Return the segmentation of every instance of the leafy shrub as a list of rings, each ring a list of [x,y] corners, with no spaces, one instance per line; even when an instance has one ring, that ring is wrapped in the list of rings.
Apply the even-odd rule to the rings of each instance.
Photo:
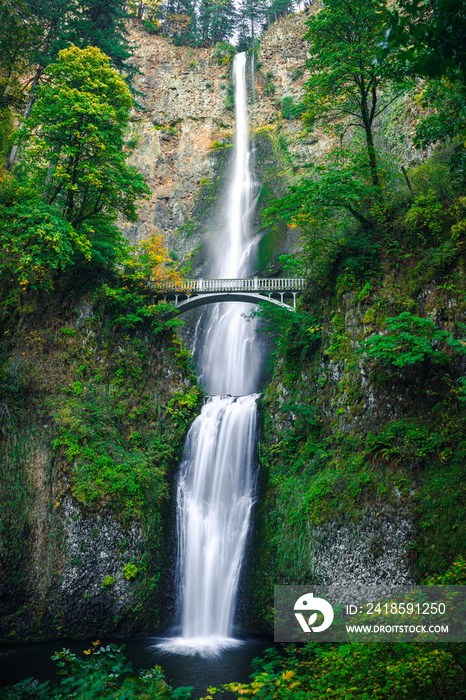
[[[32,678],[2,690],[2,697],[6,700],[63,700],[67,698],[97,699],[110,698],[122,698],[129,700],[138,698],[156,700],[190,700],[192,687],[181,687],[174,689],[165,682],[162,669],[158,666],[142,671],[137,675],[133,672],[131,663],[127,661],[123,653],[124,645],[120,647],[112,643],[103,648],[97,640],[85,651],[83,658],[66,649],[55,653],[51,660],[56,662],[58,673],[64,677],[58,685],[47,682],[41,684]]]
[[[384,461],[399,464],[416,464],[424,460],[427,456],[437,454],[442,444],[442,434],[433,432],[428,425],[421,425],[417,422],[403,419],[389,424],[376,434],[369,432],[366,439],[366,450],[371,454],[380,456]]]
[[[116,578],[110,575],[106,575],[102,583],[102,588],[106,588],[105,589],[113,587],[116,581]]]
[[[262,322],[259,330],[268,334],[273,341],[278,343],[273,354],[274,358],[280,347],[285,351],[285,364],[291,375],[297,372],[300,362],[306,357],[312,356],[320,345],[322,337],[323,328],[311,314],[298,310],[294,312],[265,303],[260,303],[257,311],[253,312],[252,316],[258,316]]]
[[[334,265],[338,270],[340,278],[340,286],[347,288],[352,286],[352,284],[368,280],[378,273],[380,269],[380,245],[372,240],[372,236],[368,233],[362,232],[358,232],[358,236],[351,236],[340,245],[336,254]]]
[[[292,76],[292,80],[295,81],[302,77],[304,73],[303,69],[299,68],[297,68],[293,71]]]
[[[263,87],[263,91],[265,95],[273,95],[275,92],[275,84],[274,86],[272,79],[273,79],[273,75],[269,70],[266,75]]]
[[[161,26],[161,22],[156,19],[152,19],[154,20],[145,20],[143,24],[147,32],[152,35],[157,33],[159,30]]]
[[[442,206],[434,193],[431,191],[426,194],[420,195],[416,198],[413,204],[405,217],[404,222],[406,229],[411,239],[423,244],[433,244],[438,243],[442,232],[444,219],[444,214]]]
[[[304,102],[297,103],[299,104],[294,103],[293,97],[289,96],[284,98],[283,99],[281,105],[281,114],[284,119],[299,119],[305,110]]]
[[[417,576],[426,577],[428,573],[444,572],[461,552],[464,556],[466,537],[466,524],[464,516],[464,505],[466,498],[465,466],[466,462],[466,441],[459,437],[458,425],[453,424],[449,441],[441,447],[439,458],[429,464],[421,476],[422,482],[421,487],[414,497],[414,518],[417,530],[413,562]],[[464,422],[459,428],[464,435]],[[441,425],[444,436],[446,431],[445,425]],[[452,417],[456,423],[457,418],[454,412]],[[456,583],[452,580],[447,583]]]
[[[131,563],[127,563],[123,568],[123,572],[126,579],[129,580],[136,578],[139,572],[138,568],[133,564]]]
[[[444,574],[436,575],[430,577],[425,581],[425,585],[459,585],[463,586],[466,585],[466,559],[460,555],[455,560],[449,568]]]
[[[90,243],[85,235],[77,233],[69,222],[59,213],[50,206],[38,201],[26,203],[18,203],[13,206],[0,206],[0,279],[7,285],[18,286],[24,290],[30,288],[34,290],[41,289],[49,290],[53,288],[53,281],[58,272],[67,269],[72,263],[74,255],[78,250],[89,260]]]
[[[387,699],[403,697],[409,700],[451,700],[462,697],[463,692],[464,674],[459,653],[448,645],[397,643],[380,643],[368,644],[356,643],[337,646],[325,645],[311,642],[301,647],[289,646],[284,657],[276,650],[268,650],[264,659],[256,660],[252,680],[249,684],[229,683],[222,687],[220,691],[228,690],[243,698],[272,698],[276,700],[348,700],[376,698]]]
[[[232,85],[229,85],[227,92],[227,96],[225,100],[225,105],[226,109],[233,110],[234,106],[234,89]]]
[[[404,312],[396,317],[390,317],[385,320],[385,324],[387,331],[386,335],[379,335],[373,336],[364,341],[358,351],[366,353],[369,358],[379,360],[382,364],[401,368],[428,360],[434,364],[441,364],[449,361],[449,356],[438,348],[439,343],[446,343],[460,351],[464,350],[462,344],[453,338],[452,334],[447,331],[437,329],[433,321],[427,318],[421,318],[408,312]]]
[[[214,55],[217,61],[218,65],[222,65],[229,66],[231,63],[233,58],[237,52],[237,48],[234,46],[225,42],[220,42],[215,46]]]
[[[438,158],[433,157],[417,167],[409,169],[408,174],[413,190],[416,195],[432,193],[437,197],[443,199],[452,195],[454,187],[454,182],[452,178],[450,169],[447,164],[440,162]]]

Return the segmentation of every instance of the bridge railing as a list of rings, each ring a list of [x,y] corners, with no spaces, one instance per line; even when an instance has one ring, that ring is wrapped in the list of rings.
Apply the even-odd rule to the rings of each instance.
[[[302,278],[263,278],[255,277],[253,278],[221,279],[204,279],[190,280],[172,285],[159,283],[153,286],[158,290],[169,293],[202,293],[217,292],[240,291],[256,292],[291,291],[299,291],[304,288],[305,280]]]

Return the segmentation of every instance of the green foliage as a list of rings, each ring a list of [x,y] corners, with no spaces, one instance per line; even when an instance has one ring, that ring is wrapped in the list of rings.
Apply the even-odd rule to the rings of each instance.
[[[386,55],[391,64],[395,63],[401,69],[411,74],[432,77],[456,75],[458,69],[464,78],[466,71],[466,14],[463,6],[459,5],[453,0],[401,0],[395,9],[391,10],[388,38],[385,48]]]
[[[227,96],[225,100],[225,105],[226,109],[233,110],[234,108],[234,90],[233,85],[229,85],[229,86],[227,90]]]
[[[431,246],[438,243],[443,229],[444,217],[444,212],[441,204],[433,192],[417,196],[405,217],[404,222],[407,231],[411,239],[419,243]]]
[[[429,456],[438,457],[443,441],[442,434],[433,432],[429,426],[414,420],[402,419],[388,424],[377,433],[368,432],[366,439],[366,449],[369,454],[377,457],[393,466],[416,467],[424,463]]]
[[[197,38],[200,43],[211,42],[222,42],[223,46],[234,30],[236,15],[235,6],[232,0],[201,0],[199,7],[197,21]]]
[[[84,233],[78,233],[66,219],[51,206],[36,200],[11,206],[0,206],[0,247],[2,254],[0,265],[0,280],[4,286],[4,290],[9,288],[14,297],[19,289],[23,290],[52,289],[54,276],[70,267],[76,254],[80,253],[88,261],[91,256],[91,243]]]
[[[237,43],[239,51],[257,51],[257,47],[258,39],[266,23],[270,4],[269,0],[240,0],[237,4],[238,17],[237,28],[238,32]]]
[[[376,60],[381,35],[389,14],[383,0],[366,0],[356,3],[349,3],[344,0],[329,0],[321,11],[310,17],[307,23],[309,28],[305,38],[311,43],[311,57],[306,64],[311,74],[306,86],[306,112],[303,116],[304,120],[315,122],[326,129],[343,135],[347,128],[345,120],[349,119],[364,136],[366,164],[369,168],[372,184],[380,194],[379,174],[374,145],[373,122],[384,110],[391,100],[389,87],[381,69],[380,62]]]
[[[263,85],[263,90],[264,94],[270,96],[274,94],[275,92],[275,86],[273,82],[273,75],[269,70],[266,74],[265,79]]]
[[[454,649],[447,649],[445,645],[397,643],[330,645],[319,645],[315,641],[301,647],[289,646],[286,655],[282,657],[276,650],[268,650],[264,659],[256,664],[250,684],[230,683],[219,689],[235,692],[237,697],[251,698],[256,697],[283,700],[322,700],[327,697],[333,700],[343,700],[403,697],[409,700],[447,700],[462,697],[464,678],[464,671]]]
[[[313,356],[320,344],[322,336],[322,327],[311,314],[298,310],[294,312],[270,304],[262,303],[253,315],[259,317],[261,321],[261,331],[266,333],[274,342],[274,357],[281,347],[285,352],[285,363],[292,373],[296,370],[299,363],[305,359]]]
[[[284,119],[300,119],[305,109],[305,106],[303,102],[298,103],[294,103],[294,98],[290,96],[283,98],[281,105],[281,114]]]
[[[190,700],[192,687],[181,687],[174,689],[165,682],[162,669],[157,666],[137,674],[133,672],[131,663],[127,661],[123,653],[124,645],[119,647],[115,644],[110,644],[105,647],[100,646],[100,641],[95,641],[84,653],[83,658],[66,649],[55,653],[52,659],[56,663],[58,674],[64,677],[59,683],[47,683],[40,684],[32,679],[5,688],[1,696],[7,700],[64,700],[70,698],[82,698],[87,700],[105,698],[119,698],[129,700],[136,698],[143,700]]]
[[[464,421],[459,421],[454,411],[455,406],[453,402],[451,414],[447,413],[443,405],[444,417],[438,410],[435,419],[442,415],[440,427],[443,438],[443,444],[438,458],[430,462],[421,477],[418,490],[414,497],[414,516],[416,527],[416,538],[412,554],[415,572],[419,578],[424,578],[433,573],[441,576],[459,555],[465,556],[466,528],[464,513],[466,475],[465,471],[466,444],[462,438],[465,428]]]
[[[450,169],[445,161],[449,160],[448,155],[442,157],[442,153],[440,150],[425,162],[408,170],[409,179],[415,195],[425,195],[432,194],[441,200],[449,199],[454,193],[454,181]]]
[[[466,559],[462,556],[458,556],[446,572],[442,574],[429,577],[425,583],[427,585],[466,585]]]
[[[285,221],[289,226],[302,228],[311,236],[317,238],[325,227],[325,219],[341,216],[343,212],[349,214],[366,229],[373,226],[370,208],[377,196],[378,190],[371,181],[370,171],[364,152],[355,145],[353,149],[334,148],[327,154],[325,164],[316,166],[310,165],[307,169],[307,177],[299,177],[296,183],[290,186],[283,197],[273,201],[263,214],[266,224],[275,224],[280,221]],[[332,237],[335,238],[335,226],[331,226]]]
[[[102,588],[107,589],[112,588],[116,582],[116,578],[110,575],[106,575],[102,583]]]
[[[231,63],[233,58],[237,51],[236,47],[228,43],[224,42],[220,42],[215,45],[214,55],[217,61],[218,65],[222,65],[229,66]]]
[[[466,132],[466,87],[462,81],[442,78],[442,79],[429,81],[417,99],[421,106],[427,113],[416,127],[415,138],[416,145],[421,146],[439,142],[447,143],[453,139],[458,151],[464,159],[464,140]],[[458,143],[458,137],[462,139]]]
[[[379,360],[383,365],[401,368],[423,362],[428,360],[431,364],[443,364],[449,362],[450,356],[438,348],[438,344],[448,344],[457,351],[462,351],[463,347],[461,343],[453,338],[451,333],[436,328],[432,320],[415,316],[408,312],[404,312],[396,317],[390,317],[385,320],[385,324],[387,331],[385,335],[376,335],[369,338],[362,343],[359,352],[364,352],[371,359]]]
[[[371,283],[366,280],[371,280],[379,273],[381,265],[380,254],[380,244],[373,241],[372,237],[369,233],[357,232],[356,235],[352,235],[342,241],[335,257],[334,264],[338,272],[337,285],[337,289],[347,290],[355,287],[359,287],[361,281],[366,281],[366,285]]]
[[[115,221],[119,213],[131,220],[135,220],[135,200],[149,193],[142,177],[135,169],[126,165],[126,155],[123,151],[123,137],[132,104],[130,93],[122,78],[110,66],[110,59],[94,47],[83,50],[73,47],[60,52],[56,63],[50,65],[47,74],[50,80],[38,89],[38,97],[28,122],[29,146],[27,153],[28,164],[44,200],[57,208],[76,230],[84,232],[92,242],[97,237],[100,222],[104,216],[104,224]]]
[[[42,39],[40,27],[32,16],[27,3],[20,0],[16,2],[3,2],[0,6],[0,113],[8,106],[17,107],[21,104],[26,74],[31,70],[35,52],[40,49]]]
[[[386,67],[396,76],[412,75],[429,79],[420,97],[421,105],[427,109],[427,115],[416,125],[416,144],[444,143],[456,139],[457,148],[452,163],[463,178],[466,151],[464,144],[466,133],[466,53],[464,49],[466,34],[466,15],[463,7],[459,8],[455,0],[436,0],[429,2],[422,0],[402,0],[399,6],[392,10],[384,50]]]
[[[123,567],[123,571],[124,575],[127,580],[132,580],[136,578],[139,572],[138,568],[133,564],[132,563],[128,563]]]
[[[195,389],[166,396],[165,421],[160,421],[160,409],[143,390],[150,374],[146,343],[128,339],[125,353],[108,358],[111,364],[104,372],[85,355],[83,367],[69,392],[64,391],[51,400],[55,416],[56,431],[53,446],[57,457],[69,475],[73,495],[85,507],[97,510],[108,508],[121,520],[140,519],[149,499],[161,505],[167,496],[166,474],[177,454],[188,424],[198,410],[199,392]],[[186,361],[174,346],[174,361],[179,367]],[[79,341],[75,336],[62,340],[70,350]]]
[[[20,186],[14,177],[2,173],[0,179],[0,248],[1,252],[0,275],[3,300],[19,308],[28,292],[49,292],[65,279],[74,287],[97,286],[122,258],[127,248],[117,223],[120,214],[135,221],[135,200],[148,192],[141,175],[126,165],[123,138],[132,102],[128,88],[121,77],[111,68],[109,59],[96,48],[84,50],[73,47],[60,53],[57,62],[48,67],[49,82],[37,89],[38,98],[28,121],[24,137],[30,136],[24,162],[28,168],[26,183]]]

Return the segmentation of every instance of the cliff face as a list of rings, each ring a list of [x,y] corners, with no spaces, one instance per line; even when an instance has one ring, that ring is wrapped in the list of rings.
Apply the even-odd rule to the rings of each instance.
[[[262,495],[256,514],[256,526],[246,585],[251,606],[243,615],[243,623],[254,629],[270,630],[273,623],[269,606],[275,584],[303,584],[327,585],[337,582],[402,585],[446,570],[464,549],[464,403],[458,382],[466,370],[464,351],[449,354],[437,364],[438,344],[431,342],[435,355],[404,365],[387,367],[361,353],[363,342],[377,334],[388,334],[383,320],[408,308],[414,316],[455,335],[466,321],[464,255],[460,255],[455,265],[423,276],[414,286],[410,264],[386,265],[378,278],[359,286],[347,279],[335,296],[306,297],[299,312],[302,316],[280,340],[280,350],[273,377],[262,398],[261,468]],[[416,342],[416,330],[406,330],[412,339],[404,342]],[[400,341],[399,356],[407,352]]]
[[[329,151],[333,141],[319,129],[315,129],[309,134],[303,134],[303,125],[298,115],[294,116],[286,108],[286,99],[293,105],[299,105],[304,96],[303,87],[309,75],[305,65],[308,56],[309,45],[304,39],[307,29],[305,22],[307,17],[304,13],[290,15],[273,24],[261,37],[258,68],[256,75],[256,100],[251,112],[252,126],[258,130],[265,126],[272,127],[286,140],[289,153],[293,156],[294,165],[321,161]],[[313,14],[320,9],[322,3],[316,2],[312,9]]]
[[[126,235],[132,240],[142,240],[155,230],[163,234],[168,247],[184,258],[201,244],[199,235],[186,242],[185,236],[176,233],[190,221],[203,183],[212,181],[216,173],[216,159],[212,149],[213,141],[221,142],[230,137],[234,120],[233,113],[225,106],[231,70],[228,64],[218,65],[222,58],[217,56],[214,49],[194,49],[187,47],[175,47],[163,38],[142,33],[133,25],[132,40],[137,47],[134,60],[141,73],[135,80],[135,88],[142,93],[140,100],[141,110],[133,113],[131,135],[136,147],[130,160],[144,175],[152,193],[150,199],[141,203],[138,223],[134,226],[123,226]]]
[[[134,241],[146,238],[154,229],[163,233],[167,246],[178,258],[185,259],[196,251],[197,271],[206,259],[202,249],[208,239],[211,219],[215,219],[223,205],[219,199],[224,182],[225,169],[229,159],[234,125],[232,73],[230,56],[218,48],[199,49],[173,46],[163,38],[142,33],[135,23],[132,27],[132,39],[136,47],[134,62],[142,72],[136,79],[135,86],[142,94],[139,99],[142,109],[133,114],[131,134],[135,147],[130,160],[144,175],[152,193],[150,199],[140,203],[138,224],[134,225],[121,224],[126,236]],[[290,16],[272,26],[262,37],[254,88],[250,93],[251,106],[250,110],[251,130],[258,143],[258,155],[255,166],[261,189],[268,192],[268,198],[279,195],[284,187],[276,173],[287,170],[277,139],[281,133],[290,153],[307,161],[324,157],[331,143],[323,133],[317,131],[306,139],[298,138],[302,129],[300,118],[279,119],[283,99],[291,97],[296,104],[302,99],[306,71],[302,69],[306,58],[307,48],[304,40],[306,15],[300,14]],[[259,216],[255,226],[260,231],[262,224]]]
[[[187,427],[198,410],[199,394],[186,363],[186,355],[170,333],[155,338],[152,334],[115,332],[84,303],[78,313],[66,314],[62,310],[48,309],[47,318],[30,318],[1,350],[9,353],[1,379],[3,421],[0,442],[3,476],[0,489],[2,507],[0,538],[0,638],[4,640],[150,633],[167,623],[166,614],[173,588],[172,562],[174,509],[171,494]]]

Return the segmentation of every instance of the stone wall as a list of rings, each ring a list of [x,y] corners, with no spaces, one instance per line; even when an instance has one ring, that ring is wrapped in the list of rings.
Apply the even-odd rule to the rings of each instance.
[[[225,106],[230,76],[229,65],[219,65],[213,48],[195,49],[186,46],[176,47],[163,37],[146,35],[134,22],[132,26],[131,38],[136,47],[134,62],[142,73],[135,78],[135,87],[142,95],[138,98],[141,108],[132,114],[130,138],[134,139],[135,147],[129,161],[142,172],[152,193],[150,199],[140,203],[138,224],[122,224],[125,235],[133,241],[144,239],[154,231],[162,233],[169,248],[184,257],[199,245],[200,239],[193,236],[187,245],[175,232],[190,220],[203,183],[211,181],[215,174],[216,158],[212,146],[214,141],[221,143],[230,137],[234,119],[233,112]]]

